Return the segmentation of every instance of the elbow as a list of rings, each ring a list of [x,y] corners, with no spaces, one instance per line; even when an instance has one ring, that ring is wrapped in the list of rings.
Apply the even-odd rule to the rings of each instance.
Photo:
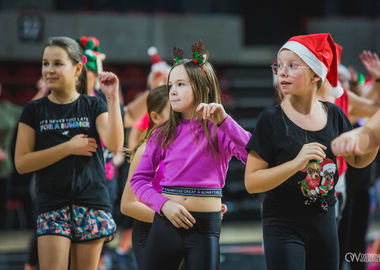
[[[108,146],[106,146],[109,151],[112,152],[116,153],[121,152],[123,148],[123,144],[121,143],[115,143],[113,144],[112,144]]]
[[[252,184],[252,180],[250,180],[248,176],[247,177],[247,173],[244,178],[244,183],[246,191],[250,194],[256,193],[254,191],[254,189]]]
[[[120,206],[120,210],[123,215],[128,215],[128,208],[123,201]]]
[[[25,167],[26,166],[24,166],[18,162],[15,161],[15,167],[18,173],[21,174],[25,174],[29,172]]]
[[[248,193],[250,194],[254,194],[255,192],[253,188],[252,187],[248,187],[246,184],[245,187]]]
[[[21,175],[26,173],[26,171],[21,168],[17,167],[16,166],[16,171],[19,172],[17,173]]]
[[[258,183],[251,183],[254,181],[250,180],[252,181],[247,181],[247,179],[245,179],[245,187],[248,193],[251,194],[260,193],[265,191],[267,190],[263,190],[263,188],[258,185],[256,184]]]
[[[131,203],[127,200],[125,196],[123,195],[121,199],[120,208],[120,212],[124,215],[130,216],[130,212],[131,208],[130,205]]]
[[[249,186],[249,182],[248,184],[246,180],[245,183],[245,188],[248,193],[251,194],[255,193],[254,190],[250,184]]]

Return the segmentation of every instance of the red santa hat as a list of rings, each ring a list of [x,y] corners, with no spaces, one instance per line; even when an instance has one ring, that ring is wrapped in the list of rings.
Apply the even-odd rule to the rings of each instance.
[[[322,80],[323,83],[326,78],[332,86],[331,94],[336,98],[340,97],[343,93],[343,89],[338,82],[338,60],[336,44],[334,42],[330,34],[326,33],[303,35],[293,37],[286,42],[279,51],[279,52],[284,49],[288,49],[295,53],[318,75]]]
[[[151,68],[151,72],[155,72],[170,68],[170,66],[163,60],[162,59],[158,53],[158,51],[156,47],[152,46],[147,51],[148,54],[151,58],[152,65]]]
[[[338,65],[341,64],[341,59],[343,48],[342,46],[337,43],[335,43],[337,52],[337,57]]]

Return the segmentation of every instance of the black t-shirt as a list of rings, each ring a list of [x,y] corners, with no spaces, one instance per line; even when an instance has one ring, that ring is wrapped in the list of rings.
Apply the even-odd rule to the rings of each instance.
[[[104,101],[97,97],[90,97],[86,95],[82,95],[75,101],[68,104],[57,104],[52,102],[46,97],[27,103],[20,118],[21,122],[33,128],[36,132],[35,145],[35,151],[46,149],[68,141],[77,134],[85,134],[92,138],[95,138],[98,146],[96,152],[92,157],[71,155],[45,168],[36,171],[37,179],[37,195],[38,213],[54,210],[70,204],[74,204],[109,211],[111,210],[110,198],[107,190],[107,186],[104,165],[103,153],[99,137],[96,128],[96,118],[101,114],[107,111],[107,105]]]
[[[246,147],[247,151],[253,150],[268,163],[268,168],[275,167],[293,159],[297,156],[304,144],[315,142],[321,143],[327,147],[325,151],[327,158],[320,162],[315,160],[311,160],[304,169],[296,173],[279,186],[267,192],[264,199],[262,217],[269,217],[271,216],[284,218],[291,217],[303,217],[324,211],[322,206],[333,205],[336,203],[334,187],[338,179],[338,174],[336,166],[336,159],[331,150],[331,141],[340,134],[353,128],[351,124],[341,109],[337,106],[328,102],[323,102],[327,107],[327,124],[323,129],[316,131],[308,131],[301,128],[291,121],[283,111],[280,105],[278,105],[265,109],[260,115],[251,138]]]

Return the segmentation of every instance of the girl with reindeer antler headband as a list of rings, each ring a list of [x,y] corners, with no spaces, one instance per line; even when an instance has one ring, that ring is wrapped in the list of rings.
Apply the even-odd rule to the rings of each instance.
[[[229,161],[233,155],[245,163],[247,156],[245,147],[250,137],[250,133],[241,128],[225,111],[221,103],[220,89],[214,69],[208,61],[207,53],[202,55],[203,45],[201,41],[192,47],[193,59],[182,59],[183,50],[174,48],[175,62],[168,76],[168,88],[171,107],[168,121],[160,125],[152,132],[143,155],[130,182],[132,190],[142,201],[156,212],[147,244],[146,251],[146,260],[143,269],[178,269],[180,262],[184,257],[186,269],[219,269],[219,241],[221,222],[221,198]],[[162,190],[161,194],[151,186],[150,181],[155,175],[156,169],[160,162],[164,163],[165,170],[163,179],[161,180]]]

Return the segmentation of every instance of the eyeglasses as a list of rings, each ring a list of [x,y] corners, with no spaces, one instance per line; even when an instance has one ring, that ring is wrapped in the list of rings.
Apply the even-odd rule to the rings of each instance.
[[[286,74],[291,75],[297,72],[298,69],[306,69],[310,68],[306,66],[302,66],[295,64],[290,64],[286,66],[281,64],[276,63],[272,65],[271,66],[273,74],[278,75],[279,71],[280,73],[282,69],[285,68],[285,70]]]

